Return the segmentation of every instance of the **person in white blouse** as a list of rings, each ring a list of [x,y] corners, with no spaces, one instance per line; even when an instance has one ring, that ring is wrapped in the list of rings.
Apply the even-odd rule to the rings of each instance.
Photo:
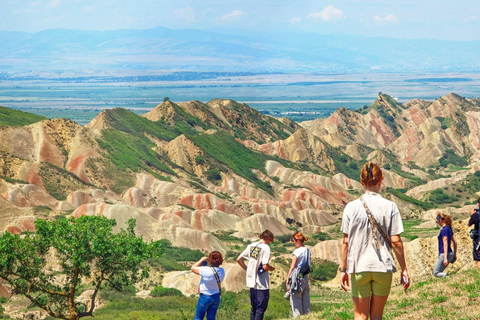
[[[384,176],[381,169],[375,163],[369,162],[363,166],[360,176],[361,182],[365,189],[364,196],[347,204],[343,214],[341,230],[344,233],[340,265],[339,269],[341,273],[340,282],[342,288],[347,291],[351,282],[355,320],[366,319],[378,320],[382,318],[384,309],[391,287],[392,275],[396,270],[395,261],[392,254],[392,248],[401,268],[400,280],[405,290],[410,286],[410,279],[405,261],[403,244],[400,235],[403,231],[403,226],[399,210],[395,203],[383,198],[379,193]],[[352,276],[350,282],[348,275]]]
[[[201,276],[202,277],[200,282],[199,289],[200,296],[197,305],[195,315],[195,320],[203,320],[206,313],[207,320],[215,320],[220,301],[221,287],[221,283],[225,277],[225,270],[219,266],[223,263],[223,258],[221,253],[217,251],[214,251],[209,254],[209,257],[203,257],[190,268],[192,272]]]

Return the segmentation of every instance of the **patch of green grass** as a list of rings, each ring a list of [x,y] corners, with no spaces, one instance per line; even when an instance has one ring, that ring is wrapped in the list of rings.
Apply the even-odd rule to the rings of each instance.
[[[270,184],[259,179],[252,169],[256,169],[266,174],[265,167],[265,161],[270,160],[280,161],[279,159],[248,149],[225,131],[218,131],[213,134],[201,134],[188,137],[200,147],[212,158],[224,166],[224,171],[227,167],[237,174],[243,177],[256,185],[256,186],[270,194],[273,195],[273,189]]]
[[[446,301],[447,301],[448,297],[444,295],[440,296],[438,296],[431,299],[431,302],[434,303],[442,303]]]
[[[24,126],[41,121],[48,119],[42,116],[18,110],[11,109],[0,106],[0,126],[10,126],[14,127],[19,126]]]
[[[417,206],[420,206],[422,209],[427,210],[434,208],[432,204],[424,202],[408,196],[404,194],[404,191],[400,189],[394,189],[390,188],[385,191],[395,196],[401,199],[402,200],[409,202]]]

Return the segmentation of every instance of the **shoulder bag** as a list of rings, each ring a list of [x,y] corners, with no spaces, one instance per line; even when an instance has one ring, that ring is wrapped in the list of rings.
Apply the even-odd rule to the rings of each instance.
[[[220,297],[222,293],[221,291],[222,291],[221,287],[221,283],[218,275],[217,272],[214,267],[211,267],[211,268],[216,279],[217,284],[219,289],[219,293]]]
[[[363,198],[364,197],[360,197],[360,199],[365,209],[369,220],[371,225],[372,225],[372,233],[376,246],[377,250],[380,250],[380,248],[375,230],[376,229],[378,230],[384,239],[387,244],[391,247],[392,246],[390,238],[385,232],[378,224],[377,222],[372,215],[366,203]]]

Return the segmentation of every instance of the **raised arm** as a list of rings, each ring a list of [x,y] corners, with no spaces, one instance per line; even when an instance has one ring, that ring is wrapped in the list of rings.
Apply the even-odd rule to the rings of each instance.
[[[207,260],[208,259],[207,257],[203,257],[199,260],[191,267],[191,271],[196,274],[199,274],[199,268],[203,262]]]

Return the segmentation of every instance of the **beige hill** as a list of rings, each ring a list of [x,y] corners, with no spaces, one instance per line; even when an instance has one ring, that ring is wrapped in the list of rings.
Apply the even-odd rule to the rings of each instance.
[[[261,145],[257,146],[251,145],[264,153],[282,158],[294,162],[302,162],[311,161],[323,169],[330,172],[335,172],[334,160],[329,156],[328,152],[329,146],[317,137],[303,129],[299,129],[287,139]]]
[[[249,217],[245,218],[238,222],[235,229],[238,230],[234,235],[241,238],[248,239],[256,238],[260,234],[266,229],[270,230],[274,235],[282,235],[291,234],[290,230],[286,228],[286,226],[277,219],[275,217],[264,214],[256,214]]]

